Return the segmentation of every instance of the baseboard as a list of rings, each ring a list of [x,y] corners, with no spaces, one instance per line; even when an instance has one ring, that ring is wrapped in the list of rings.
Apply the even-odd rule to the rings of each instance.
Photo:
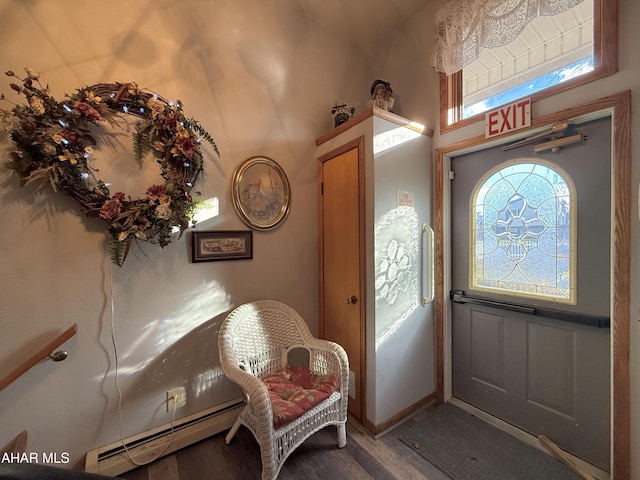
[[[170,423],[124,439],[124,444],[120,441],[89,451],[86,456],[85,467],[86,472],[115,476],[135,468],[140,465],[169,454],[187,446],[228,429],[232,426],[245,404],[240,400],[235,400],[175,421],[173,425],[173,433]]]
[[[431,404],[436,402],[436,394],[432,393],[411,405],[383,422],[376,424],[366,419],[363,425],[376,439],[384,435],[390,430],[396,427],[420,410]]]

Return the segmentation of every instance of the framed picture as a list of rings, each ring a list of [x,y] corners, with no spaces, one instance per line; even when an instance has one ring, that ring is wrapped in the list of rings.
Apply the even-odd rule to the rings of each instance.
[[[252,235],[252,231],[249,230],[245,231],[194,231],[192,234],[192,263],[225,260],[252,259],[253,255]]]
[[[232,183],[232,197],[234,206],[238,214],[244,223],[255,230],[269,230],[274,228],[282,222],[288,213],[290,205],[290,188],[288,180],[284,171],[275,161],[267,157],[257,156],[248,159],[238,166],[233,176]]]

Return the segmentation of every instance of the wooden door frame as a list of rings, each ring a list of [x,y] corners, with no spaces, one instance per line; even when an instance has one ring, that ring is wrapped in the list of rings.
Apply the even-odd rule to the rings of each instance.
[[[359,385],[360,421],[364,425],[367,419],[366,402],[366,320],[366,252],[365,181],[365,136],[360,136],[319,157],[317,165],[318,193],[318,240],[318,287],[319,319],[319,333],[321,338],[325,338],[324,307],[323,303],[324,289],[324,239],[322,234],[324,230],[323,221],[323,163],[356,148],[358,151],[358,204],[360,256],[359,289],[358,295],[360,299],[358,303],[360,322],[360,373],[358,381]]]
[[[630,336],[629,332],[630,318],[631,170],[631,91],[626,91],[533,119],[531,127],[517,133],[522,133],[549,125],[562,120],[599,114],[612,117],[612,153],[611,157],[612,193],[611,321],[612,355],[612,446],[611,471],[613,480],[630,480],[630,386],[629,363]],[[450,187],[448,177],[450,158],[455,155],[488,147],[492,144],[505,142],[505,136],[498,139],[486,139],[482,135],[435,150],[434,163],[435,195],[435,242],[436,262],[435,307],[436,397],[442,402],[451,398],[451,341],[450,332],[451,312],[449,296],[450,282],[450,225],[448,219],[450,211]]]

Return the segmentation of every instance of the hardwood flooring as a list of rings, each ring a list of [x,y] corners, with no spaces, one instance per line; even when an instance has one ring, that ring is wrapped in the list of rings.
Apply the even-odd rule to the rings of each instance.
[[[281,470],[277,480],[362,480],[366,479],[385,480],[448,480],[450,479],[400,441],[397,437],[417,422],[429,409],[419,412],[410,419],[376,440],[353,422],[347,424],[347,446],[342,449],[337,448],[337,437],[336,428],[331,426],[321,430],[308,439],[289,456]],[[126,480],[260,480],[261,470],[259,448],[249,431],[242,426],[231,443],[226,445],[224,439],[226,431],[160,459],[153,463],[119,475]]]

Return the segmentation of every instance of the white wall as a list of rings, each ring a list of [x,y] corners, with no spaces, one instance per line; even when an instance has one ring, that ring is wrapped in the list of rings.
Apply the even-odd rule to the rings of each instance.
[[[435,353],[434,302],[423,305],[420,300],[429,295],[430,275],[434,267],[427,234],[422,232],[422,224],[433,225],[432,167],[432,138],[418,133],[412,139],[376,152],[367,161],[367,175],[372,176],[372,189],[367,195],[367,202],[371,202],[372,210],[366,220],[372,222],[373,238],[370,245],[372,252],[367,267],[367,300],[375,313],[367,319],[367,379],[374,379],[373,385],[367,384],[368,393],[367,414],[378,427],[435,393]],[[385,296],[377,280],[388,271],[381,266],[389,260],[389,247],[393,241],[398,242],[410,259],[403,273],[396,278],[405,286],[397,290],[394,297]],[[393,135],[402,138],[408,131],[400,132],[396,125],[382,118],[373,117],[374,149],[377,138]],[[410,192],[412,206],[399,208],[398,195],[399,191]]]
[[[535,115],[544,115],[610,95],[628,90],[632,91],[632,163],[631,264],[631,303],[629,307],[631,314],[630,339],[631,413],[631,449],[632,479],[640,479],[640,362],[640,224],[638,214],[638,187],[640,180],[640,137],[637,126],[640,122],[640,57],[638,53],[637,22],[640,17],[640,2],[619,0],[619,73],[547,99],[535,105]],[[437,118],[433,113],[438,111],[439,91],[437,75],[429,67],[429,55],[423,53],[430,50],[434,36],[432,15],[437,9],[435,5],[424,9],[414,17],[404,30],[405,34],[393,37],[384,52],[378,59],[379,73],[393,84],[394,90],[402,98],[400,114],[413,120],[426,122],[438,130],[432,119]],[[436,148],[456,143],[467,138],[484,134],[484,124],[480,123],[442,135],[436,134],[433,141]],[[438,6],[442,6],[446,0],[437,0]]]
[[[163,249],[147,244],[133,249],[123,267],[111,267],[103,245],[103,224],[98,219],[86,220],[63,194],[20,187],[16,175],[0,178],[0,356],[2,376],[42,343],[77,321],[79,333],[65,345],[70,355],[63,363],[43,362],[0,393],[0,447],[24,429],[29,431],[29,451],[70,453],[70,467],[82,467],[87,450],[119,440],[117,396],[114,384],[111,301],[115,309],[114,331],[119,353],[119,378],[123,395],[123,436],[132,435],[171,420],[164,407],[165,390],[183,384],[187,389],[187,407],[178,411],[178,417],[201,411],[239,395],[234,386],[221,378],[217,360],[217,328],[228,310],[248,300],[271,298],[289,303],[307,319],[313,332],[317,332],[317,239],[315,138],[329,130],[331,105],[340,98],[365,104],[373,76],[367,51],[327,30],[298,2],[263,2],[244,0],[193,1],[0,0],[0,70],[21,73],[26,65],[41,73],[57,100],[81,87],[101,82],[133,81],[170,99],[182,99],[187,116],[196,117],[215,139],[222,155],[218,159],[207,149],[205,177],[196,185],[203,198],[220,197],[220,216],[199,225],[200,230],[246,229],[233,210],[228,193],[233,169],[249,156],[264,155],[275,159],[286,171],[293,190],[290,215],[275,232],[254,232],[254,260],[190,264],[189,233]],[[118,171],[110,166],[116,151],[106,148],[98,150],[103,181],[125,182],[134,197],[143,193],[154,173],[152,164],[132,179],[118,173],[133,167],[123,160]],[[10,78],[0,77],[0,90],[12,101],[18,100],[9,87]],[[3,155],[10,141],[4,133],[0,138]]]
[[[80,87],[103,81],[134,81],[169,98],[183,100],[187,114],[200,120],[219,143],[221,158],[209,157],[205,178],[197,184],[204,197],[220,196],[220,216],[200,226],[204,229],[245,229],[233,211],[227,193],[233,169],[251,155],[266,155],[278,160],[292,183],[292,211],[283,226],[273,233],[256,233],[253,261],[189,264],[188,235],[162,250],[146,245],[146,256],[134,251],[123,268],[114,268],[112,281],[102,242],[102,224],[85,220],[64,196],[18,189],[16,177],[0,177],[0,358],[2,375],[35,346],[77,321],[80,333],[66,345],[71,356],[61,364],[43,362],[0,394],[0,447],[25,428],[30,432],[29,448],[35,451],[70,451],[72,466],[81,466],[86,450],[118,439],[117,397],[113,384],[114,357],[111,342],[110,288],[113,284],[116,337],[120,353],[125,436],[168,421],[162,403],[166,389],[183,383],[191,397],[183,415],[202,410],[236,393],[217,382],[215,338],[220,317],[233,306],[258,297],[276,298],[292,304],[317,329],[316,269],[317,243],[314,139],[329,129],[329,108],[338,98],[365,105],[369,86],[374,77],[389,79],[395,91],[396,113],[438,129],[438,81],[428,62],[434,35],[433,16],[438,6],[429,4],[374,53],[336,35],[326,21],[320,24],[301,2],[240,0],[128,2],[124,0],[0,0],[0,72],[29,66],[42,73],[57,98]],[[632,91],[635,124],[640,122],[640,61],[635,33],[640,3],[620,0],[620,73],[541,102],[535,110],[540,115],[628,89]],[[640,313],[640,229],[636,199],[640,177],[640,136],[632,137],[632,293],[631,358],[632,452],[640,452]],[[433,138],[437,147],[483,133],[479,124]],[[640,478],[640,457],[632,455],[633,478]],[[11,97],[8,80],[0,90]],[[0,136],[0,149],[8,142]]]

